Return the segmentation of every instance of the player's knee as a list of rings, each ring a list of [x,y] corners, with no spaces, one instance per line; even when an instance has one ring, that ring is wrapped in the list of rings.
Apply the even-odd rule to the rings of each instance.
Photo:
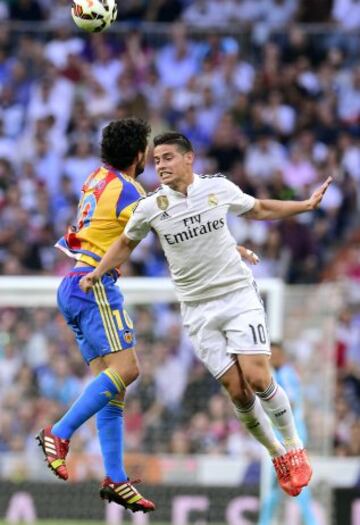
[[[126,385],[127,386],[128,386],[132,383],[139,377],[140,373],[139,367],[137,362],[134,361],[131,365],[132,366],[128,366],[126,370],[122,372],[123,378]]]
[[[139,376],[140,375],[140,371],[138,363],[134,363],[131,370],[131,377],[132,381],[131,382],[135,381]]]
[[[233,403],[238,406],[246,405],[252,400],[253,394],[251,390],[248,385],[244,384],[240,384],[239,382],[223,382],[223,385],[227,392]]]
[[[268,365],[261,362],[254,361],[243,364],[243,373],[246,381],[250,386],[253,391],[257,392],[261,392],[265,391],[268,387],[271,381],[271,373]]]
[[[249,389],[245,390],[237,390],[239,391],[233,393],[231,397],[233,404],[239,407],[246,406],[252,401],[254,395],[252,391]]]
[[[270,382],[269,378],[267,374],[262,374],[261,372],[257,371],[257,372],[250,375],[246,378],[251,386],[252,390],[256,392],[264,392],[268,387]]]

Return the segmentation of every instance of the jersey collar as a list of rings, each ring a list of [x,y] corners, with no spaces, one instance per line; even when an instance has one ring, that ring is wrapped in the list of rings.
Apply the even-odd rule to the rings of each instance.
[[[193,172],[194,177],[193,181],[188,187],[188,195],[186,196],[182,193],[175,190],[164,184],[161,185],[162,189],[164,190],[171,195],[182,198],[187,198],[198,185],[200,182],[200,178],[198,174],[194,173]]]

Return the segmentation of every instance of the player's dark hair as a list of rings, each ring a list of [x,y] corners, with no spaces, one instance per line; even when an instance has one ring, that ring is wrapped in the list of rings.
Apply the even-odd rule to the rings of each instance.
[[[194,150],[192,144],[186,136],[182,134],[177,132],[169,131],[156,136],[153,141],[154,147],[165,144],[176,145],[182,153],[193,152]]]
[[[101,152],[101,157],[103,161],[112,167],[120,170],[125,169],[132,165],[139,152],[144,153],[148,144],[148,140],[151,130],[150,125],[145,121],[139,118],[131,117],[111,122],[102,130]]]

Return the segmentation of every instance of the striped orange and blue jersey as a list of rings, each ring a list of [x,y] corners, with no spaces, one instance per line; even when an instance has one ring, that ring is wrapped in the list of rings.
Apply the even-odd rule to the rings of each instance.
[[[131,178],[109,167],[102,166],[90,175],[84,183],[78,209],[76,224],[54,245],[69,256],[92,266],[97,266],[104,254],[117,238],[122,234],[139,198],[144,196],[145,192],[141,185]]]

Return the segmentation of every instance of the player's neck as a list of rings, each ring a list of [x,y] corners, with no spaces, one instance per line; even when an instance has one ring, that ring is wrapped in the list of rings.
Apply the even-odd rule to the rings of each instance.
[[[135,166],[130,166],[130,167],[126,169],[122,169],[121,172],[121,173],[129,178],[134,179],[135,181],[136,177],[136,170]]]
[[[191,173],[185,178],[178,181],[174,181],[174,183],[170,184],[169,183],[169,187],[173,190],[176,191],[185,195],[187,195],[188,191],[188,187],[194,182],[194,175],[195,174]]]

